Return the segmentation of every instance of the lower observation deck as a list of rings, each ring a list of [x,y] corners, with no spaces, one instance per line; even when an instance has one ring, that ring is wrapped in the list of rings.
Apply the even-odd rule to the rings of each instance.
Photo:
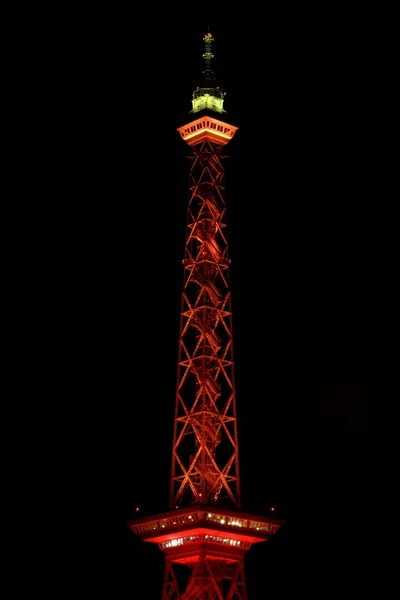
[[[284,522],[279,520],[258,516],[249,515],[235,511],[201,505],[189,507],[127,522],[133,532],[138,535],[146,542],[158,543],[161,550],[168,556],[173,557],[174,562],[188,563],[196,560],[200,552],[205,552],[209,558],[222,559],[234,562],[255,543],[266,541],[277,531]]]

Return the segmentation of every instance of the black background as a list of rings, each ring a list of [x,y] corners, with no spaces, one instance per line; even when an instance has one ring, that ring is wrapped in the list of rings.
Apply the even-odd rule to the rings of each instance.
[[[60,61],[54,98],[61,101],[53,134],[63,148],[54,175],[62,200],[54,236],[67,233],[67,243],[58,268],[65,280],[61,315],[65,331],[64,388],[68,395],[67,412],[72,424],[69,442],[72,480],[67,492],[80,517],[69,569],[90,573],[88,587],[110,585],[113,598],[160,598],[164,559],[159,549],[139,541],[126,525],[139,506],[143,515],[168,509],[181,284],[189,171],[188,150],[175,129],[188,120],[192,94],[201,79],[203,36],[209,29],[215,38],[213,66],[217,82],[226,92],[226,120],[240,128],[227,148],[226,187],[232,294],[243,509],[268,516],[271,505],[286,523],[269,543],[252,548],[245,560],[250,600],[264,600],[271,589],[280,594],[295,582],[310,593],[357,584],[372,547],[387,550],[398,492],[393,455],[383,410],[368,403],[369,236],[368,209],[371,194],[364,78],[369,57],[365,54],[360,23],[340,15],[273,14],[212,20],[173,15],[157,11],[157,19],[98,12],[81,20],[77,17]]]

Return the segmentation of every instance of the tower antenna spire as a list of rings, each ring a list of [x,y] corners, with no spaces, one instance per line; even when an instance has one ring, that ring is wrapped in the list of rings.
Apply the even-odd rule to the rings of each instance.
[[[211,62],[214,57],[211,50],[211,45],[214,40],[213,35],[209,32],[202,38],[205,43],[205,50],[203,54],[203,57],[205,61],[205,68],[203,72],[204,78],[204,87],[208,88],[212,88],[214,85],[214,73],[211,66]]]

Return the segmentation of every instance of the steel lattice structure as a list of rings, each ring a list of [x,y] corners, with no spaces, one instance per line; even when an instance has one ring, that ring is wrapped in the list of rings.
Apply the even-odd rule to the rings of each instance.
[[[211,50],[212,34],[204,36],[205,54],[204,86],[193,92],[191,121],[178,129],[182,139],[191,147],[190,185],[183,264],[184,276],[181,305],[177,380],[170,488],[170,512],[129,522],[133,531],[149,542],[158,543],[165,556],[165,569],[162,600],[248,600],[243,558],[253,543],[265,541],[278,530],[283,522],[273,519],[241,513],[241,502],[232,323],[231,293],[229,283],[229,263],[225,193],[224,148],[238,130],[220,118],[226,112],[223,108],[224,94],[214,86],[211,64]]]
[[[191,182],[184,261],[184,282],[182,295],[177,387],[170,501],[171,507],[180,506],[185,499],[213,504],[221,497],[229,498],[234,506],[240,507],[240,488],[232,329],[231,295],[229,287],[229,269],[228,246],[226,235],[226,208],[224,198],[224,172],[221,155],[223,147],[220,143],[205,139],[193,147],[192,166],[190,172]]]

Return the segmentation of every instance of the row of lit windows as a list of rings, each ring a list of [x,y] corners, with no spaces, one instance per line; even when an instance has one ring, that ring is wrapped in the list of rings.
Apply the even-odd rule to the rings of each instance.
[[[154,521],[142,524],[134,525],[134,529],[136,533],[144,533],[147,531],[156,530],[154,529],[164,528],[168,526],[173,526],[179,524],[186,524],[198,519],[204,518],[204,513],[194,513],[194,517],[193,515],[185,516],[187,515],[178,516],[169,519],[165,519],[158,521]]]
[[[277,525],[245,519],[225,517],[223,515],[210,513],[198,512],[194,512],[193,514],[176,516],[172,518],[135,525],[133,526],[135,533],[144,533],[149,531],[167,527],[172,527],[178,524],[180,525],[206,519],[213,522],[223,525],[242,527],[273,533],[278,529]]]
[[[208,535],[196,535],[194,536],[189,536],[175,539],[160,543],[159,546],[162,549],[170,548],[175,547],[194,542],[205,541],[238,547],[245,549],[250,549],[250,543],[234,539],[226,538],[220,536]]]
[[[219,543],[228,544],[232,546],[239,546],[243,548],[249,548],[250,544],[246,542],[241,542],[243,541],[227,538],[223,538],[219,536],[209,535],[205,535],[205,540],[208,541]]]
[[[244,519],[235,518],[233,519],[226,518],[218,514],[207,513],[207,519],[222,524],[226,524],[232,526],[245,527],[254,529],[262,531],[266,531],[271,532],[278,528],[276,526],[271,524]]]
[[[159,545],[161,549],[167,548],[174,547],[185,544],[198,541],[203,537],[201,536],[198,535],[194,536],[190,536],[182,538],[178,538],[165,542],[164,542]]]
[[[231,128],[229,127],[223,127],[223,126],[207,120],[208,121],[202,121],[195,124],[190,127],[188,127],[184,130],[183,135],[187,135],[187,134],[196,132],[196,130],[200,130],[204,128],[208,128],[219,131],[219,132],[223,133],[227,133],[231,132]]]

